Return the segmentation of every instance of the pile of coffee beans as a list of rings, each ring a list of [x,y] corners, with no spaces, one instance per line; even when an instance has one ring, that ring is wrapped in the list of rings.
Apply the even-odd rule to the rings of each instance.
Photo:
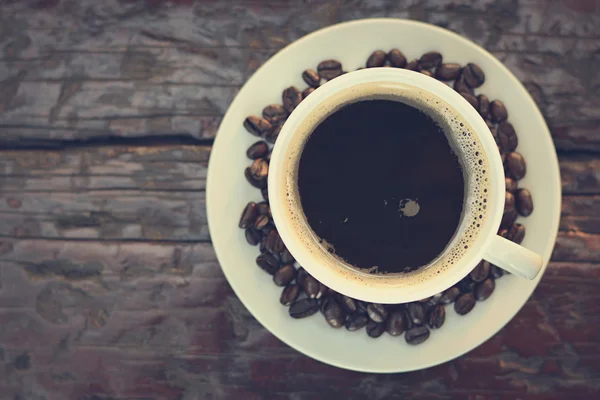
[[[390,305],[363,302],[338,293],[319,282],[297,263],[285,246],[272,219],[267,190],[267,179],[272,146],[289,114],[324,81],[331,80],[346,73],[338,60],[323,60],[316,68],[303,71],[302,77],[307,86],[302,90],[292,85],[282,92],[282,104],[272,104],[265,107],[261,116],[247,116],[243,126],[259,140],[248,148],[247,157],[252,161],[245,171],[246,181],[261,191],[264,201],[248,203],[242,213],[238,226],[245,231],[245,237],[250,245],[259,247],[260,252],[255,264],[272,277],[274,284],[283,288],[279,303],[288,307],[291,318],[304,318],[319,313],[332,328],[354,331],[365,328],[368,337],[376,338],[386,333],[392,336],[404,335],[406,342],[413,345],[422,343],[429,338],[431,330],[440,328],[445,323],[446,305],[453,304],[454,310],[459,315],[466,315],[480,302],[490,297],[495,289],[495,280],[503,276],[505,271],[483,260],[458,284],[432,297],[411,303]],[[508,121],[508,110],[501,100],[490,100],[485,94],[475,92],[486,80],[484,71],[477,64],[444,63],[442,54],[434,51],[423,54],[420,58],[409,61],[399,49],[393,49],[388,52],[376,50],[367,59],[365,68],[382,67],[403,68],[419,72],[449,84],[470,103],[484,119],[495,139],[504,164],[506,189],[505,206],[499,234],[516,243],[521,243],[525,235],[525,227],[516,222],[518,216],[527,217],[533,212],[533,200],[530,191],[517,184],[526,174],[526,161],[517,151],[518,137],[513,125]]]

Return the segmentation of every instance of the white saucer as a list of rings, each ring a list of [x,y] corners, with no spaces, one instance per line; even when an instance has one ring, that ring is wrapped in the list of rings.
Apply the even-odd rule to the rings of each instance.
[[[404,372],[430,367],[455,358],[478,346],[497,332],[520,310],[539,282],[542,274],[533,282],[510,275],[499,279],[494,293],[487,301],[478,304],[470,314],[460,317],[449,305],[445,324],[441,329],[432,331],[429,339],[421,345],[409,346],[402,337],[383,336],[377,339],[370,339],[363,330],[356,332],[332,329],[319,314],[300,320],[290,319],[287,308],[279,304],[280,289],[273,284],[271,277],[255,265],[258,249],[246,243],[243,231],[238,228],[240,214],[247,201],[262,201],[260,192],[246,182],[243,172],[249,163],[244,152],[257,139],[247,133],[242,124],[247,115],[260,115],[264,105],[281,102],[281,92],[292,84],[302,89],[306,86],[301,78],[302,70],[315,67],[322,60],[332,58],[340,60],[347,72],[362,66],[373,50],[398,48],[411,60],[430,50],[440,50],[445,62],[476,63],[486,72],[486,83],[478,90],[490,98],[503,100],[509,112],[509,119],[519,135],[518,149],[527,159],[527,175],[519,184],[532,192],[536,211],[529,217],[518,220],[527,227],[524,246],[542,255],[547,266],[557,234],[560,214],[560,180],[558,162],[550,134],[541,114],[529,94],[509,70],[490,54],[475,44],[449,31],[428,24],[396,19],[368,19],[336,25],[310,34],[283,49],[262,66],[242,88],[225,115],[214,144],[209,164],[207,201],[208,219],[212,240],[221,266],[235,293],[259,322],[281,340],[304,354],[326,363],[346,369],[369,372]]]

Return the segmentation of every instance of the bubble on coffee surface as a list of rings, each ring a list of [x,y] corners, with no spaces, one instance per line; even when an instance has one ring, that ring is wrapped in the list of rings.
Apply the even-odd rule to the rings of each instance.
[[[420,206],[417,200],[407,198],[403,199],[399,202],[398,209],[401,217],[413,217],[418,214],[420,210]]]
[[[407,278],[402,282],[408,285],[420,283],[446,270],[460,259],[471,248],[478,238],[480,228],[487,215],[487,205],[489,194],[489,167],[484,150],[469,124],[445,101],[414,86],[402,85],[406,90],[400,96],[397,84],[368,83],[357,85],[341,91],[327,99],[316,107],[310,115],[298,128],[288,151],[285,179],[287,208],[286,212],[290,218],[293,229],[298,235],[304,246],[309,252],[323,258],[323,263],[339,262],[347,268],[337,270],[347,278],[367,283],[373,278],[390,276]],[[381,99],[403,102],[424,112],[440,126],[462,167],[466,191],[470,191],[464,198],[461,220],[454,235],[444,250],[424,268],[423,266],[409,272],[385,274],[379,273],[376,265],[369,268],[357,268],[335,254],[335,249],[312,230],[303,213],[297,183],[297,177],[299,162],[303,149],[315,128],[329,116],[345,106],[356,102]],[[408,213],[414,212],[419,203],[410,204]],[[407,206],[400,201],[399,209]]]

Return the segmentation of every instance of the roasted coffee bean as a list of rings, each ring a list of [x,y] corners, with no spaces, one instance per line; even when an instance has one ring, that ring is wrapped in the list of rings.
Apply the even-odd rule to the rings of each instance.
[[[434,68],[438,66],[442,63],[442,56],[439,52],[433,51],[423,54],[419,60],[419,64],[422,69],[427,69]]]
[[[265,243],[265,251],[266,249],[266,240],[269,234],[275,229],[273,224],[272,219],[270,219],[268,224],[264,227],[261,230],[261,231],[263,235],[262,241]],[[274,254],[273,252],[272,254],[276,256],[275,252]]]
[[[453,87],[456,92],[463,93],[468,93],[474,96],[474,92],[472,88],[466,84],[461,74],[461,77],[460,77],[454,81]]]
[[[376,303],[372,303],[367,305],[367,314],[371,320],[380,323],[385,322],[388,316],[388,311],[385,305],[380,304]]]
[[[262,112],[263,118],[270,122],[272,126],[282,125],[288,117],[288,113],[281,104],[272,104],[265,107]]]
[[[319,309],[319,305],[317,300],[308,298],[303,298],[305,299],[298,300],[291,305],[288,311],[291,317],[296,319],[303,318],[310,316],[316,313]]]
[[[490,277],[495,278],[493,279],[498,279],[504,275],[504,270],[494,265],[491,265],[490,272]]]
[[[265,187],[263,188],[261,188],[261,194],[263,198],[265,201],[269,201],[268,192],[267,188]]]
[[[266,189],[267,185],[267,180],[265,179],[258,179],[254,178],[251,172],[250,167],[247,167],[244,172],[246,178],[249,183],[253,186],[259,189]]]
[[[349,297],[341,294],[338,300],[345,311],[349,314],[355,313],[357,310],[357,305],[355,300]]]
[[[356,300],[357,308],[357,312],[361,312],[368,315],[368,311],[367,310],[369,304],[371,304],[360,300]]]
[[[295,284],[290,284],[283,290],[281,295],[280,298],[280,303],[285,306],[288,306],[295,302],[298,297],[299,293],[299,286]]]
[[[244,126],[248,132],[256,136],[263,136],[268,132],[272,130],[272,126],[270,122],[263,118],[256,116],[248,116],[244,122]]]
[[[265,246],[267,250],[272,254],[277,254],[283,250],[284,246],[282,239],[278,233],[277,229],[272,229],[267,236],[265,240]]]
[[[252,145],[248,148],[246,153],[248,158],[252,159],[256,159],[265,157],[269,151],[269,149],[267,143],[263,141],[258,141]]]
[[[426,326],[416,326],[406,331],[405,339],[408,344],[412,345],[416,345],[420,344],[424,342],[429,338],[430,334],[429,328]]]
[[[505,191],[504,213],[512,211],[515,209],[515,199],[512,193],[508,191]]]
[[[369,337],[373,338],[377,338],[381,336],[384,333],[385,329],[385,324],[383,323],[378,323],[372,320],[368,322],[366,327],[366,331]]]
[[[433,77],[433,74],[428,70],[423,70],[419,72],[423,73],[421,74],[431,77]]]
[[[455,286],[444,291],[440,299],[439,300],[439,304],[446,305],[454,302],[458,297],[461,293],[459,288]]]
[[[321,78],[317,72],[312,69],[307,69],[302,73],[302,77],[308,86],[315,88],[319,86]]]
[[[511,178],[510,177],[506,177],[505,179],[505,183],[506,191],[510,192],[514,194],[517,190],[517,182]]]
[[[495,283],[493,279],[488,279],[483,282],[477,285],[474,292],[475,298],[478,301],[483,301],[490,297],[490,296],[493,292],[495,288]]]
[[[249,202],[244,209],[241,216],[239,223],[239,228],[244,229],[248,228],[254,225],[256,219],[259,214],[258,211],[258,205],[254,202]]]
[[[478,111],[482,118],[487,119],[489,115],[489,108],[490,104],[489,100],[487,96],[483,94],[481,94],[477,96],[478,103],[479,101],[479,106]]]
[[[359,313],[357,313],[349,315],[345,322],[345,326],[347,330],[351,331],[355,331],[360,329],[366,326],[369,320],[367,316],[363,314]]]
[[[426,306],[431,307],[438,305],[440,300],[442,296],[442,293],[439,293],[435,295],[430,297],[429,301],[426,304]]]
[[[477,110],[479,109],[479,106],[477,98],[472,94],[467,92],[460,92],[461,95]]]
[[[498,235],[504,238],[508,238],[508,229],[501,229],[498,231]]]
[[[476,284],[475,282],[471,280],[469,276],[468,276],[459,281],[457,285],[457,286],[463,294],[464,293],[469,293],[473,292],[474,288],[475,288]]]
[[[279,269],[279,261],[275,257],[267,253],[263,253],[257,257],[256,262],[258,266],[266,272],[272,275]]]
[[[497,128],[497,133],[495,139],[499,150],[502,156],[507,154],[507,150],[505,150],[509,148],[508,139],[508,138],[505,134],[500,134],[499,130]]]
[[[518,190],[516,194],[516,206],[518,213],[522,216],[527,217],[532,213],[534,208],[531,194],[529,190],[524,188]]]
[[[265,139],[270,143],[274,144],[276,141],[281,131],[283,125],[279,125],[274,127],[272,131],[265,134]],[[268,155],[270,159],[270,152]]]
[[[490,131],[494,137],[495,140],[497,144],[498,143],[497,134],[497,129],[495,125],[492,121],[488,120],[485,120],[486,124],[490,130]],[[479,100],[479,95],[478,98]],[[500,152],[500,149],[499,150]]]
[[[268,236],[271,232],[271,231],[275,230],[274,224],[272,218],[273,217],[270,217],[269,222],[266,226],[261,229],[263,236],[262,240],[265,245],[265,251],[266,249],[266,243]],[[277,257],[278,257],[278,253],[270,253],[272,254]]]
[[[323,301],[320,309],[325,319],[330,326],[334,328],[340,328],[344,325],[345,319],[345,314],[342,308],[333,297],[329,296]]]
[[[387,55],[387,59],[388,61],[392,67],[400,68],[404,68],[407,64],[407,60],[403,53],[400,50],[396,49],[392,49]]]
[[[438,329],[444,324],[445,320],[445,308],[441,305],[437,305],[431,309],[428,315],[428,324],[431,329]]]
[[[493,121],[499,123],[504,121],[507,119],[508,115],[506,108],[503,102],[498,100],[495,100],[490,103],[490,114]]]
[[[327,304],[330,300],[330,296],[325,296],[324,298],[320,299],[320,312],[323,313],[324,313],[325,307],[326,309]]]
[[[425,308],[422,303],[416,302],[412,302],[407,305],[407,309],[408,315],[413,324],[418,325],[425,323],[426,313]]]
[[[303,99],[304,99],[313,92],[315,91],[315,88],[311,87],[309,87],[304,90],[303,89],[302,95]]]
[[[470,293],[466,293],[457,298],[454,304],[454,308],[456,312],[460,315],[465,315],[471,311],[474,307],[476,302],[474,296]]]
[[[517,244],[521,244],[525,236],[525,226],[517,223],[513,224],[509,231],[508,238],[512,241]]]
[[[262,236],[260,232],[252,228],[247,228],[245,231],[245,237],[248,243],[253,246],[257,245],[260,241]]]
[[[379,67],[383,67],[385,63],[386,59],[386,54],[384,51],[380,50],[376,50],[369,56],[366,63],[366,67],[368,68]]]
[[[416,59],[407,63],[405,67],[406,69],[414,71],[420,71],[421,69],[419,63],[420,62]]]
[[[392,336],[398,336],[402,334],[406,328],[406,316],[404,310],[396,310],[391,313],[386,321],[386,332]]]
[[[323,298],[327,296],[330,290],[327,286],[320,282],[319,283],[319,290],[315,298],[318,299],[319,299]]]
[[[298,268],[298,269],[296,277],[296,281],[301,288],[305,279],[308,275],[308,272],[302,267]]]
[[[435,75],[437,79],[445,81],[449,81],[457,79],[460,76],[462,68],[460,64],[454,63],[445,63],[436,68]]]
[[[470,279],[475,282],[480,283],[478,282],[482,282],[488,277],[490,270],[490,264],[488,261],[482,260],[471,272],[469,275]]]
[[[288,249],[284,247],[283,251],[281,251],[280,256],[280,258],[281,262],[285,264],[292,263],[296,260],[294,258],[291,254]]]
[[[264,228],[269,224],[270,220],[269,216],[267,215],[259,215],[255,220],[254,224],[254,228],[258,230],[262,230]]]
[[[269,204],[266,202],[265,201],[257,203],[257,210],[259,215],[266,215],[271,216],[271,213]]]
[[[274,223],[273,222],[273,217],[269,216],[269,222],[264,228],[260,229],[264,236],[265,246],[271,254],[275,255],[279,254],[280,249],[283,249],[283,242],[280,238]]]
[[[500,226],[502,228],[509,228],[516,220],[518,215],[517,214],[516,210],[512,210],[505,213],[503,215]]]
[[[501,138],[505,138],[501,142],[502,147],[502,151],[508,153],[515,151],[518,145],[518,138],[515,131],[513,125],[509,122],[505,121],[500,123],[498,127],[498,134]]]
[[[288,113],[292,113],[293,110],[299,105],[302,100],[302,94],[295,86],[291,86],[283,91],[282,96],[283,107]]]
[[[297,272],[295,267],[291,264],[287,264],[278,269],[273,276],[273,280],[276,286],[287,286],[295,277]]]
[[[342,66],[340,62],[336,60],[326,60],[318,64],[317,70],[320,77],[326,80],[330,80],[335,78],[341,75],[343,71],[342,70]]]
[[[512,178],[518,181],[523,178],[526,174],[526,165],[525,160],[521,154],[516,152],[512,152],[507,155],[506,160],[506,165],[508,172]]]
[[[266,179],[268,174],[269,166],[265,159],[259,158],[254,160],[250,167],[250,172],[253,178],[257,180],[261,180]]]
[[[481,68],[477,65],[472,63],[468,63],[464,68],[462,73],[465,81],[469,86],[473,88],[477,88],[481,86],[485,81],[485,75]]]
[[[298,282],[303,290],[309,298],[313,299],[317,298],[320,292],[320,283],[310,274],[306,273],[306,276],[302,280],[302,282]]]

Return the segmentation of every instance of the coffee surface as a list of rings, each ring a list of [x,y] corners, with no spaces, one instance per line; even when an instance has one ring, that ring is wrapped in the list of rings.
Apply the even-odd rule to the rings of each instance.
[[[465,191],[462,168],[443,131],[432,118],[416,108],[398,101],[386,100],[366,100],[347,105],[330,115],[316,127],[307,141],[300,158],[298,170],[298,191],[303,211],[310,226],[329,250],[349,264],[370,272],[387,273],[410,271],[427,264],[441,254],[453,237],[460,223]]]

